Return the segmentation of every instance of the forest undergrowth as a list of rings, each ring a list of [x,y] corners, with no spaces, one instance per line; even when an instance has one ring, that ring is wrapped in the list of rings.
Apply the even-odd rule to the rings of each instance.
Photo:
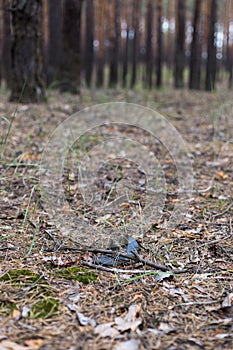
[[[167,89],[160,92],[111,90],[91,92],[84,90],[80,97],[49,90],[46,104],[30,105],[7,103],[7,93],[0,94],[0,269],[0,349],[31,349],[178,349],[231,349],[233,345],[233,247],[233,214],[233,106],[231,92],[223,90],[213,93]],[[187,144],[187,154],[192,163],[194,181],[186,212],[176,227],[168,230],[166,223],[178,198],[176,194],[175,165],[164,146],[153,142],[147,134],[140,134],[149,152],[154,153],[164,169],[166,180],[166,201],[159,218],[147,230],[136,235],[134,230],[129,234],[139,243],[133,254],[127,250],[127,241],[117,248],[110,245],[102,249],[94,247],[84,248],[71,237],[62,235],[43,205],[39,177],[41,157],[51,134],[59,124],[78,111],[96,104],[122,101],[139,104],[156,110],[174,126]],[[131,213],[143,208],[145,197],[145,174],[127,159],[123,162],[112,161],[103,165],[99,172],[97,185],[101,198],[114,200],[116,182],[121,190],[127,181],[139,190],[130,192],[130,197],[110,214],[96,215],[90,207],[84,205],[78,189],[77,172],[65,166],[63,176],[63,186],[66,197],[64,212],[71,206],[78,215],[89,223],[90,231],[85,234],[92,236],[94,228],[107,228],[112,232],[125,222],[133,221]],[[84,156],[100,141],[104,132],[123,132],[106,125],[98,134],[87,133],[75,149],[75,156]],[[126,133],[133,138],[135,131],[133,127]],[[104,256],[116,263],[107,265]]]

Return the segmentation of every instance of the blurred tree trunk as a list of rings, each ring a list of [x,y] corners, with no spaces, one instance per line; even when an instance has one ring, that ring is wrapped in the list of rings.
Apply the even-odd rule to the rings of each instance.
[[[202,1],[200,0],[195,0],[195,6],[193,24],[193,36],[191,46],[190,70],[189,83],[189,88],[192,89],[197,89],[199,90],[201,86],[201,48],[200,27],[200,19],[201,5]]]
[[[43,72],[42,36],[42,0],[12,0],[11,8],[12,18],[12,29],[13,33],[12,52],[12,76],[10,101],[27,103],[34,102],[41,102],[45,100],[45,86]]]
[[[120,19],[120,4],[121,4],[119,0],[112,0],[112,9],[109,10],[113,13],[113,18],[111,18],[111,13],[109,17],[111,22],[110,25],[111,30],[110,31],[110,68],[109,83],[109,87],[116,87],[118,80],[118,63],[119,59],[120,41],[121,34]]]
[[[184,85],[184,79],[183,74],[185,66],[185,12],[185,0],[177,0],[176,13],[176,29],[175,50],[175,61],[174,82],[174,86],[177,88],[182,88]]]
[[[66,91],[75,94],[80,92],[80,73],[81,69],[80,50],[80,44],[81,22],[81,14],[82,0],[63,0],[63,9],[62,32],[62,53],[61,68],[62,76],[60,88],[61,93]]]
[[[140,0],[134,0],[133,5],[133,15],[132,22],[134,33],[133,41],[132,56],[132,70],[131,83],[130,85],[131,89],[134,88],[135,84],[136,84],[137,72],[138,51],[139,45],[139,25],[140,5]]]
[[[86,0],[86,6],[85,19],[86,25],[85,46],[85,60],[84,64],[85,72],[85,78],[87,86],[90,87],[91,83],[93,68],[94,52],[93,48],[94,34],[94,7],[93,0]]]
[[[215,35],[215,27],[217,20],[217,0],[210,0],[209,7],[210,5],[208,22],[209,24],[209,30],[208,39],[207,54],[206,73],[205,90],[207,91],[211,91],[215,89],[216,67],[216,56],[217,50],[216,52]]]
[[[3,0],[3,34],[2,55],[2,69],[3,67],[2,74],[4,81],[5,79],[6,87],[10,89],[11,83],[11,13],[10,15],[11,0]]]
[[[124,48],[122,73],[122,84],[124,88],[127,86],[128,65],[129,53],[129,39],[130,21],[130,17],[131,19],[130,12],[130,8],[129,3],[125,3],[127,4],[124,4],[125,13],[126,29],[126,35]]]
[[[48,55],[47,78],[47,83],[50,84],[55,80],[59,80],[60,76],[61,56],[62,25],[62,20],[61,22],[62,14],[62,0],[48,0],[48,25],[49,29],[48,50]]]
[[[1,3],[0,14],[0,88],[1,86],[2,81],[3,65],[3,3]]]
[[[104,83],[104,50],[105,30],[105,26],[104,26],[106,10],[106,0],[97,0],[95,1],[96,11],[95,9],[97,28],[97,37],[99,45],[98,44],[97,57],[97,65],[96,82],[96,86],[98,87],[102,87]]]
[[[231,89],[233,85],[233,80],[232,82],[233,76],[233,48],[230,44],[230,25],[231,19],[233,16],[233,2],[232,0],[228,0],[225,9],[223,16],[224,30],[224,34],[226,38],[225,44],[224,47],[224,55],[223,57],[225,65],[225,68],[229,74],[228,83],[228,88]]]
[[[169,78],[171,74],[172,76],[172,70],[174,62],[174,45],[175,47],[174,39],[174,35],[173,30],[171,26],[173,21],[175,17],[175,4],[177,0],[169,0],[167,3],[167,13],[166,17],[169,22],[169,28],[164,41],[163,52],[163,62],[166,62],[167,65],[169,70]]]
[[[146,85],[150,90],[152,87],[152,80],[153,60],[152,45],[153,31],[153,0],[148,0],[147,3],[147,21],[146,48]]]
[[[227,48],[227,69],[229,73],[228,84],[228,88],[231,89],[232,89],[233,85],[233,45],[228,45]]]
[[[127,86],[127,79],[128,71],[128,67],[129,45],[129,27],[127,27],[126,37],[125,48],[125,53],[123,59],[122,77],[122,84],[124,88]]]
[[[161,87],[162,85],[162,59],[163,55],[162,28],[162,12],[163,6],[162,8],[163,2],[162,0],[157,0],[157,51],[156,70],[156,84],[157,88]]]

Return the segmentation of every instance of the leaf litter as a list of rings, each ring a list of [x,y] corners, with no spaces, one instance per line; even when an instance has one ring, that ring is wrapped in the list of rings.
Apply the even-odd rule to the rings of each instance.
[[[95,101],[91,101],[87,91],[83,93],[82,103],[77,103],[77,98],[50,92],[47,105],[20,105],[1,156],[0,167],[0,230],[1,234],[0,241],[0,348],[61,349],[191,349],[216,349],[231,349],[233,343],[232,294],[233,254],[232,214],[233,158],[232,135],[232,97],[230,92],[218,91],[219,99],[214,95],[201,92],[167,91],[148,93],[144,102],[141,93],[118,92],[117,100],[146,104],[158,110],[170,120],[186,140],[193,163],[195,182],[195,190],[189,204],[189,211],[176,229],[167,230],[164,225],[176,200],[176,179],[172,162],[165,149],[152,143],[148,135],[143,135],[144,140],[166,169],[167,199],[160,219],[139,237],[132,231],[125,246],[115,247],[115,241],[106,252],[83,249],[70,239],[62,237],[45,211],[40,200],[40,192],[38,186],[38,169],[41,155],[51,133],[58,124],[67,118],[67,113],[71,114],[88,105],[104,102],[111,97],[100,91],[95,93]],[[90,222],[90,226],[106,227],[111,230],[133,220],[135,212],[144,206],[145,175],[131,163],[121,164],[111,161],[111,166],[101,167],[98,181],[95,185],[99,192],[99,198],[112,201],[125,182],[130,180],[130,198],[125,197],[118,211],[97,216],[89,207],[84,208],[76,184],[77,169],[64,169],[63,187],[69,192],[68,202],[80,216],[84,215]],[[7,103],[5,95],[1,95],[1,111],[6,117],[0,119],[1,135],[6,135],[15,105]],[[82,155],[100,141],[102,131],[96,135],[85,135],[81,145],[73,151]],[[106,257],[115,264],[101,264]],[[127,131],[133,136],[135,129]]]

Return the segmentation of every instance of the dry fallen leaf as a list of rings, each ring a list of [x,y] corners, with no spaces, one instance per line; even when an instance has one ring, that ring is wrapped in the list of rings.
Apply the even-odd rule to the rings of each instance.
[[[122,342],[118,344],[115,346],[114,346],[113,350],[138,350],[139,348],[139,344],[138,340],[134,339],[130,339],[132,340]]]
[[[229,293],[225,298],[222,303],[222,306],[223,308],[230,307],[233,305],[233,293]]]
[[[116,317],[118,318],[115,318],[115,328],[121,332],[123,332],[127,330],[130,330],[135,331],[142,322],[142,321],[141,317],[134,321],[127,321],[124,319],[120,317]]]
[[[0,342],[0,350],[32,350],[35,348],[29,347],[31,348],[23,346],[9,340],[2,340],[4,341]]]
[[[99,334],[99,336],[104,337],[109,337],[113,338],[120,334],[118,330],[112,327],[114,324],[114,322],[109,322],[107,323],[101,324],[96,327],[94,332],[96,333],[94,334]]]
[[[79,321],[80,325],[84,326],[89,325],[93,326],[94,328],[96,325],[96,324],[95,320],[88,317],[83,314],[83,313],[76,311],[77,317]]]
[[[137,317],[139,313],[140,309],[140,305],[134,304],[136,305],[130,305],[128,312],[125,316],[126,317],[116,317],[114,321],[115,322],[111,322],[99,325],[95,328],[95,333],[99,334],[102,337],[115,337],[121,333],[119,332],[123,332],[129,330],[135,331],[142,322],[141,318]]]
[[[136,317],[139,313],[140,309],[140,306],[137,304],[133,305],[130,305],[129,308],[127,315],[124,317],[125,321],[129,321],[130,322],[136,319]]]
[[[35,350],[39,349],[42,345],[43,343],[42,339],[28,339],[30,340],[26,340],[25,343],[30,349]]]

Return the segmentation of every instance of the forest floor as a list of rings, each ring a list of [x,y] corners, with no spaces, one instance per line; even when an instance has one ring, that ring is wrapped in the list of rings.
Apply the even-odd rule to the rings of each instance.
[[[54,91],[48,91],[48,102],[40,105],[27,105],[7,103],[7,94],[1,92],[0,99],[0,158],[0,349],[70,349],[113,349],[117,350],[158,349],[174,350],[203,349],[233,349],[233,196],[233,110],[232,93],[224,90],[213,94],[201,92],[167,90],[156,92],[130,92],[112,90],[92,92],[84,91],[81,98],[67,94],[61,95]],[[75,155],[84,156],[91,152],[95,155],[88,164],[97,168],[94,182],[90,178],[90,192],[95,187],[101,200],[113,200],[117,197],[116,182],[120,191],[127,183],[138,190],[116,205],[116,211],[97,213],[83,203],[78,187],[77,168],[63,167],[62,184],[66,198],[62,208],[56,196],[56,178],[48,178],[48,182],[54,189],[54,201],[58,207],[57,213],[69,214],[70,207],[85,225],[77,227],[77,240],[62,231],[63,221],[58,229],[42,200],[39,179],[41,157],[52,132],[72,114],[94,104],[121,101],[131,102],[155,109],[173,125],[187,145],[187,156],[192,164],[193,188],[187,202],[187,212],[181,214],[176,226],[170,228],[166,225],[176,204],[183,200],[179,198],[175,162],[165,145],[151,139],[149,133],[129,127],[105,125],[100,132],[88,131],[76,149]],[[159,208],[160,216],[149,222],[149,227],[139,230],[133,226],[127,231],[140,245],[133,254],[131,250],[126,251],[128,240],[117,248],[112,245],[110,239],[100,246],[89,238],[89,249],[85,249],[82,240],[85,235],[92,237],[95,231],[117,233],[121,225],[129,227],[145,204],[145,172],[126,157],[124,162],[107,153],[108,161],[99,168],[97,162],[101,157],[99,143],[103,142],[103,134],[117,135],[125,133],[132,138],[137,135],[148,150],[146,154],[154,154],[165,174],[165,204]],[[140,164],[148,163],[143,150]],[[106,265],[106,257],[111,261],[115,262],[115,266]],[[121,251],[128,259],[118,259]],[[154,128],[148,123],[149,131]]]

